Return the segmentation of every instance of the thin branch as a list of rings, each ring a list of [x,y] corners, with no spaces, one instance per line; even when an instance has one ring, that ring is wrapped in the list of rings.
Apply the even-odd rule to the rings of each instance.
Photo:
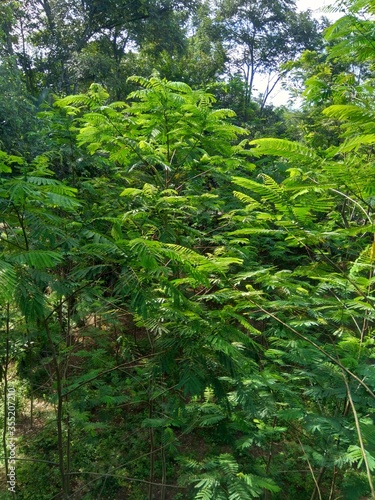
[[[119,369],[123,368],[127,366],[131,366],[138,361],[145,359],[151,358],[155,356],[156,355],[152,354],[150,355],[146,355],[136,359],[136,360],[129,361],[122,363],[121,364],[111,368],[103,371],[90,378],[85,380],[78,385],[69,390],[65,392],[64,390],[63,395],[65,397],[69,395],[73,392],[75,391],[86,384],[91,382],[96,379],[104,375],[112,372]]]
[[[301,441],[297,435],[297,439],[306,458],[307,463],[312,477],[315,484],[315,491],[317,491],[319,498],[319,500],[322,500],[319,484],[315,476],[315,474],[312,467],[307,454]]]
[[[185,487],[183,487],[175,485],[160,483],[152,482],[145,480],[140,479],[127,476],[121,476],[121,480],[126,479],[132,481],[140,482],[146,484],[150,484],[156,486],[165,486],[170,488],[181,489],[185,489]],[[100,478],[105,477],[119,477],[118,475],[106,473],[104,474],[92,472],[79,471],[75,472],[74,471],[69,473],[71,475],[75,475],[86,474],[90,475],[97,476]]]
[[[371,493],[371,498],[375,499],[375,490],[372,478],[371,470],[369,465],[367,456],[363,440],[358,416],[351,394],[350,388],[346,377],[344,372],[342,372],[344,382],[347,390],[347,394],[350,405],[352,409],[354,419],[362,455],[366,470],[369,485]]]
[[[272,313],[261,306],[257,303],[251,299],[248,299],[263,312],[274,319],[296,335],[313,346],[326,357],[332,361],[336,365],[341,368],[344,372],[357,381],[368,393],[375,400],[375,394],[365,382],[358,377],[352,372],[341,364],[339,360],[338,360],[328,353],[321,347],[312,340],[299,332]]]
[[[370,224],[372,225],[374,224],[368,214],[359,202],[358,202],[344,193],[340,191],[333,188],[328,189],[344,197],[359,207],[359,208],[365,215]]]

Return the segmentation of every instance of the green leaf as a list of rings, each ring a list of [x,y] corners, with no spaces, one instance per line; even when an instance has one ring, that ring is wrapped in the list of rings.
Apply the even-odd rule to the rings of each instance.
[[[4,301],[11,301],[15,290],[17,279],[16,273],[14,268],[11,264],[4,261],[0,259],[0,295]]]
[[[63,255],[57,252],[46,250],[32,250],[25,252],[21,252],[17,254],[10,257],[12,262],[33,267],[40,270],[54,267],[63,261]]]

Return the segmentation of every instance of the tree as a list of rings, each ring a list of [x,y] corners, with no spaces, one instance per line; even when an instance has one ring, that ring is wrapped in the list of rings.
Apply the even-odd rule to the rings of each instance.
[[[214,222],[225,201],[215,192],[228,183],[230,173],[247,153],[242,147],[230,144],[245,131],[227,122],[233,112],[212,109],[213,96],[201,91],[193,91],[187,84],[164,81],[156,75],[149,79],[133,78],[142,88],[131,95],[132,103],[107,103],[108,94],[95,83],[88,93],[61,99],[57,105],[69,115],[77,117],[78,141],[93,153],[105,158],[108,170],[89,180],[76,178],[82,209],[67,196],[75,191],[60,182],[49,178],[48,156],[40,157],[31,176],[3,180],[3,200],[7,213],[7,232],[11,241],[15,234],[24,239],[26,247],[9,251],[5,243],[2,249],[4,260],[23,264],[17,290],[13,280],[4,278],[12,289],[12,310],[22,315],[32,342],[22,355],[26,363],[21,372],[34,389],[38,375],[31,368],[31,360],[38,359],[38,348],[47,344],[49,375],[43,386],[56,383],[56,390],[50,387],[49,396],[56,401],[56,443],[47,459],[58,464],[59,475],[49,484],[66,498],[76,486],[74,479],[82,465],[75,451],[78,445],[84,454],[89,448],[89,434],[94,422],[86,412],[100,413],[102,405],[132,404],[134,393],[129,393],[129,378],[134,382],[140,407],[137,425],[148,434],[141,447],[149,458],[149,499],[158,474],[165,495],[167,472],[167,452],[176,440],[173,429],[188,425],[178,419],[189,399],[203,394],[206,387],[212,385],[217,396],[226,391],[219,375],[232,375],[238,370],[241,351],[235,342],[249,343],[235,318],[220,307],[210,306],[212,289],[224,285],[228,268],[241,264],[240,256],[224,250],[216,238],[205,234],[215,229]],[[82,363],[71,368],[71,357],[86,356],[82,342],[76,339],[77,328],[86,328],[87,316],[100,315],[102,327],[96,327],[91,334],[99,343],[89,365]],[[112,358],[112,343],[98,338],[125,313],[135,338],[126,330],[121,333],[125,347]],[[94,463],[104,475],[111,474],[113,467],[123,469],[120,457],[109,467],[97,458],[88,462],[85,472],[92,473]],[[20,470],[20,484],[27,489],[27,467]],[[26,453],[38,449],[30,445],[23,445]],[[173,402],[167,411],[165,393]],[[130,430],[126,424],[120,431],[126,435]],[[86,404],[82,399],[84,394],[91,394]],[[56,230],[56,223],[69,231]],[[49,229],[49,223],[55,228],[55,237]],[[140,442],[132,453],[139,453]],[[109,385],[103,389],[105,379]]]
[[[121,73],[135,60],[148,74],[154,61],[166,72],[183,74],[193,83],[170,81],[155,71],[150,77],[134,76],[108,90],[96,82],[85,91],[57,99],[38,114],[39,143],[26,143],[16,118],[14,134],[2,132],[5,151],[0,152],[0,300],[3,305],[0,316],[2,449],[7,470],[7,389],[13,381],[19,388],[17,416],[22,417],[18,438],[17,493],[18,498],[89,497],[218,499],[285,498],[285,491],[299,499],[374,497],[375,442],[374,345],[374,191],[373,152],[375,120],[371,66],[370,19],[356,33],[353,17],[326,32],[331,39],[325,53],[305,52],[297,66],[311,93],[305,107],[313,111],[309,116],[311,127],[331,127],[332,135],[308,137],[299,126],[300,141],[258,138],[272,125],[279,135],[291,135],[284,110],[271,111],[252,99],[250,110],[256,118],[246,129],[237,126],[232,104],[241,110],[243,79],[231,79],[228,93],[212,82],[225,58],[215,20],[178,11],[171,26],[182,34],[183,46],[167,55],[156,27],[139,52],[129,56],[121,46],[125,19],[117,25],[113,9],[119,2],[73,4],[70,29],[57,29],[66,50],[54,44],[48,57],[72,68],[69,58],[87,18],[78,14],[91,7],[95,35],[86,41],[77,59],[108,52],[110,36],[117,30]],[[199,79],[190,61],[207,65],[205,81],[221,99],[198,87]],[[54,8],[55,23],[69,3],[51,1],[42,5]],[[45,32],[30,25],[31,32],[52,41],[47,19]],[[360,62],[347,65],[345,43]],[[133,88],[126,100],[112,99],[127,87]],[[151,25],[141,19],[131,39]],[[17,79],[17,97],[25,94],[21,80]],[[193,58],[188,45],[201,48]],[[30,80],[41,86],[45,75]],[[190,18],[191,32],[181,29]],[[262,123],[268,112],[275,122]],[[316,118],[324,107],[324,123]],[[356,76],[357,64],[367,71]],[[23,433],[28,422],[33,430]]]
[[[33,84],[28,90],[37,94],[45,88],[51,88],[55,91],[64,93],[77,92],[79,85],[92,83],[89,65],[95,63],[96,73],[103,76],[109,72],[113,82],[117,72],[121,72],[121,63],[125,53],[135,46],[140,46],[148,42],[160,46],[166,43],[177,45],[183,41],[182,27],[176,18],[183,23],[183,11],[192,8],[193,4],[189,1],[183,2],[167,0],[159,3],[143,1],[114,0],[107,2],[99,2],[95,0],[84,2],[65,0],[49,1],[27,0],[24,11],[18,13],[18,26],[22,36],[23,44],[19,46],[20,58],[25,74],[31,73]],[[165,32],[160,29],[167,25],[175,27]],[[166,33],[170,34],[168,41]]]
[[[247,110],[253,96],[255,77],[259,75],[267,75],[268,82],[262,96],[263,105],[279,80],[281,64],[292,59],[304,49],[313,48],[319,41],[318,24],[310,18],[310,12],[300,13],[295,13],[295,3],[291,0],[251,2],[244,0],[233,2],[223,0],[217,4],[217,11],[218,19],[223,30],[230,61],[229,71],[231,75],[240,75],[244,83],[244,97],[243,112],[246,120]]]

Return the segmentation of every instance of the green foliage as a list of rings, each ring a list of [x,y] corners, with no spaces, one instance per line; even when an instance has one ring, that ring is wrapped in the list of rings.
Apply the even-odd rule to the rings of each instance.
[[[10,154],[30,156],[31,151],[35,150],[35,141],[39,142],[35,133],[37,128],[36,121],[36,113],[34,105],[31,99],[27,94],[22,80],[22,76],[13,58],[8,57],[0,63],[0,92],[2,97],[0,103],[0,148]]]
[[[318,23],[311,19],[309,12],[296,13],[293,2],[273,1],[246,1],[242,0],[232,1],[223,0],[217,3],[217,16],[230,62],[230,75],[242,80],[243,84],[242,90],[243,104],[242,114],[245,121],[249,118],[249,107],[252,100],[257,79],[260,75],[266,76],[268,81],[260,95],[261,109],[263,109],[268,98],[280,79],[280,66],[295,57],[299,53],[307,49],[311,49],[319,45]]]
[[[361,387],[362,397],[351,396],[353,389],[346,381],[347,375],[356,386],[367,369],[367,355],[372,356],[372,343],[369,352],[364,346],[371,341],[373,267],[372,248],[373,214],[367,199],[371,196],[373,181],[371,170],[357,156],[358,144],[364,144],[358,130],[359,119],[367,123],[367,114],[361,118],[358,107],[353,114],[353,107],[337,106],[328,108],[327,113],[342,120],[350,116],[350,120],[345,128],[346,143],[320,157],[315,152],[301,145],[275,139],[253,141],[255,153],[282,156],[288,162],[287,177],[280,183],[263,174],[258,181],[235,177],[235,184],[247,190],[246,196],[237,195],[248,207],[243,212],[242,221],[246,221],[242,230],[235,231],[233,235],[243,235],[251,245],[251,235],[281,235],[284,247],[284,256],[289,254],[288,270],[281,266],[286,257],[275,259],[275,249],[267,249],[268,269],[253,261],[254,271],[240,278],[247,279],[246,289],[251,292],[250,302],[269,322],[267,340],[272,360],[285,356],[293,364],[297,362],[300,366],[295,375],[309,380],[310,388],[304,393],[320,404],[316,408],[310,407],[304,418],[306,431],[320,434],[331,440],[339,438],[341,447],[315,464],[327,467],[327,460],[345,469],[347,464],[356,464],[367,471],[368,483],[372,489],[371,472],[373,465],[373,445],[365,440],[366,428],[363,422],[354,418],[351,423],[347,411],[341,409],[347,395],[352,402],[353,414],[373,413],[374,396],[370,379]],[[336,412],[342,413],[344,431],[339,430],[328,415],[330,405],[336,405]],[[354,231],[363,232],[364,238],[359,241],[349,235]],[[353,152],[351,157],[339,157],[344,152]],[[293,265],[293,248],[299,249]],[[232,216],[237,220],[242,220],[237,210]],[[314,464],[317,458],[312,455],[307,459]],[[314,446],[316,452],[320,448],[315,437]],[[291,382],[290,374],[283,374]],[[354,143],[352,138],[354,133],[357,137]],[[337,423],[339,413],[334,414]],[[308,454],[305,443],[302,448]],[[309,421],[316,423],[311,428]],[[358,439],[361,445],[353,444]]]
[[[85,96],[73,96],[58,101],[57,105],[66,106],[70,113],[77,114],[82,104],[92,108],[94,112],[84,115],[85,126],[81,128],[78,139],[80,144],[89,144],[89,152],[94,153],[100,151],[109,155],[110,161],[130,174],[137,175],[137,180],[154,184],[165,189],[186,190],[186,184],[201,187],[204,181],[209,182],[211,173],[214,169],[217,179],[229,179],[223,175],[240,164],[236,157],[240,151],[230,143],[246,131],[228,123],[228,118],[234,115],[230,110],[212,110],[214,98],[211,94],[192,90],[187,84],[164,81],[156,75],[148,80],[135,76],[131,80],[143,86],[142,90],[135,91],[129,97],[135,101],[129,105],[120,101],[105,105],[106,94],[96,87]]]
[[[222,454],[215,458],[206,460],[204,463],[199,463],[193,460],[185,460],[185,467],[189,472],[188,481],[194,484],[194,488],[199,491],[193,496],[197,500],[211,500],[214,498],[232,500],[258,498],[264,489],[276,493],[279,489],[272,481],[241,472],[238,464],[230,454]]]
[[[18,408],[34,431],[20,431],[18,450],[23,460],[18,469],[19,498],[100,498],[184,498],[209,499],[355,497],[374,494],[372,475],[375,461],[373,341],[374,234],[373,113],[371,84],[350,79],[339,49],[323,54],[305,53],[301,64],[310,93],[311,127],[304,143],[293,142],[289,131],[275,139],[259,138],[258,121],[246,128],[236,127],[231,94],[236,94],[236,108],[242,110],[244,86],[235,77],[229,84],[228,105],[220,108],[213,92],[224,102],[222,85],[210,91],[195,88],[197,78],[183,43],[166,57],[159,27],[146,18],[152,13],[161,22],[164,6],[172,22],[170,36],[182,30],[187,3],[164,2],[157,5],[111,1],[99,12],[94,1],[78,5],[60,0],[52,4],[29,1],[27,15],[45,13],[41,26],[30,26],[28,41],[46,49],[38,62],[60,67],[60,90],[70,90],[75,82],[87,82],[87,66],[75,74],[81,60],[91,61],[112,47],[114,58],[108,64],[108,79],[119,84],[108,89],[96,82],[86,91],[59,98],[38,115],[42,140],[26,153],[8,147],[0,155],[0,298],[5,306],[0,316],[3,380],[17,376],[27,386],[27,403]],[[304,21],[278,5],[249,6],[241,1],[230,13],[242,29],[247,18],[265,45],[257,47],[260,69],[273,69],[282,57],[272,45],[286,26]],[[222,42],[212,17],[204,28],[202,11],[195,19],[197,29],[187,45],[218,56],[207,69],[207,83],[223,63]],[[144,69],[159,50],[161,74],[134,76],[123,82],[126,39],[138,41],[146,31]],[[275,14],[272,26],[257,26],[258,19],[248,18],[256,6]],[[350,37],[348,19],[329,31],[330,43]],[[169,82],[162,71],[177,72],[185,56],[189,79]],[[41,63],[32,73],[39,78],[36,87],[44,85],[50,76]],[[246,113],[256,114],[265,103],[246,104]],[[322,105],[330,105],[319,122],[315,121]],[[124,7],[117,25],[113,8]],[[357,60],[370,71],[367,54]],[[63,18],[69,13],[71,22],[64,32]],[[207,60],[197,52],[197,68]],[[122,101],[124,88],[132,88],[129,97]],[[355,83],[355,103],[349,96]],[[129,13],[141,16],[129,22]],[[298,47],[285,47],[294,55]]]

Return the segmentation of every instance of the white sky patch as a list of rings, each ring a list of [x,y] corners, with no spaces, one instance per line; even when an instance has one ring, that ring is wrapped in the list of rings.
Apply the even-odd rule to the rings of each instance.
[[[332,6],[334,11],[336,2],[333,0],[296,0],[297,11],[302,11],[311,10],[313,17],[319,18],[323,16],[328,18],[329,20],[334,21],[343,15],[338,12],[330,12]]]

